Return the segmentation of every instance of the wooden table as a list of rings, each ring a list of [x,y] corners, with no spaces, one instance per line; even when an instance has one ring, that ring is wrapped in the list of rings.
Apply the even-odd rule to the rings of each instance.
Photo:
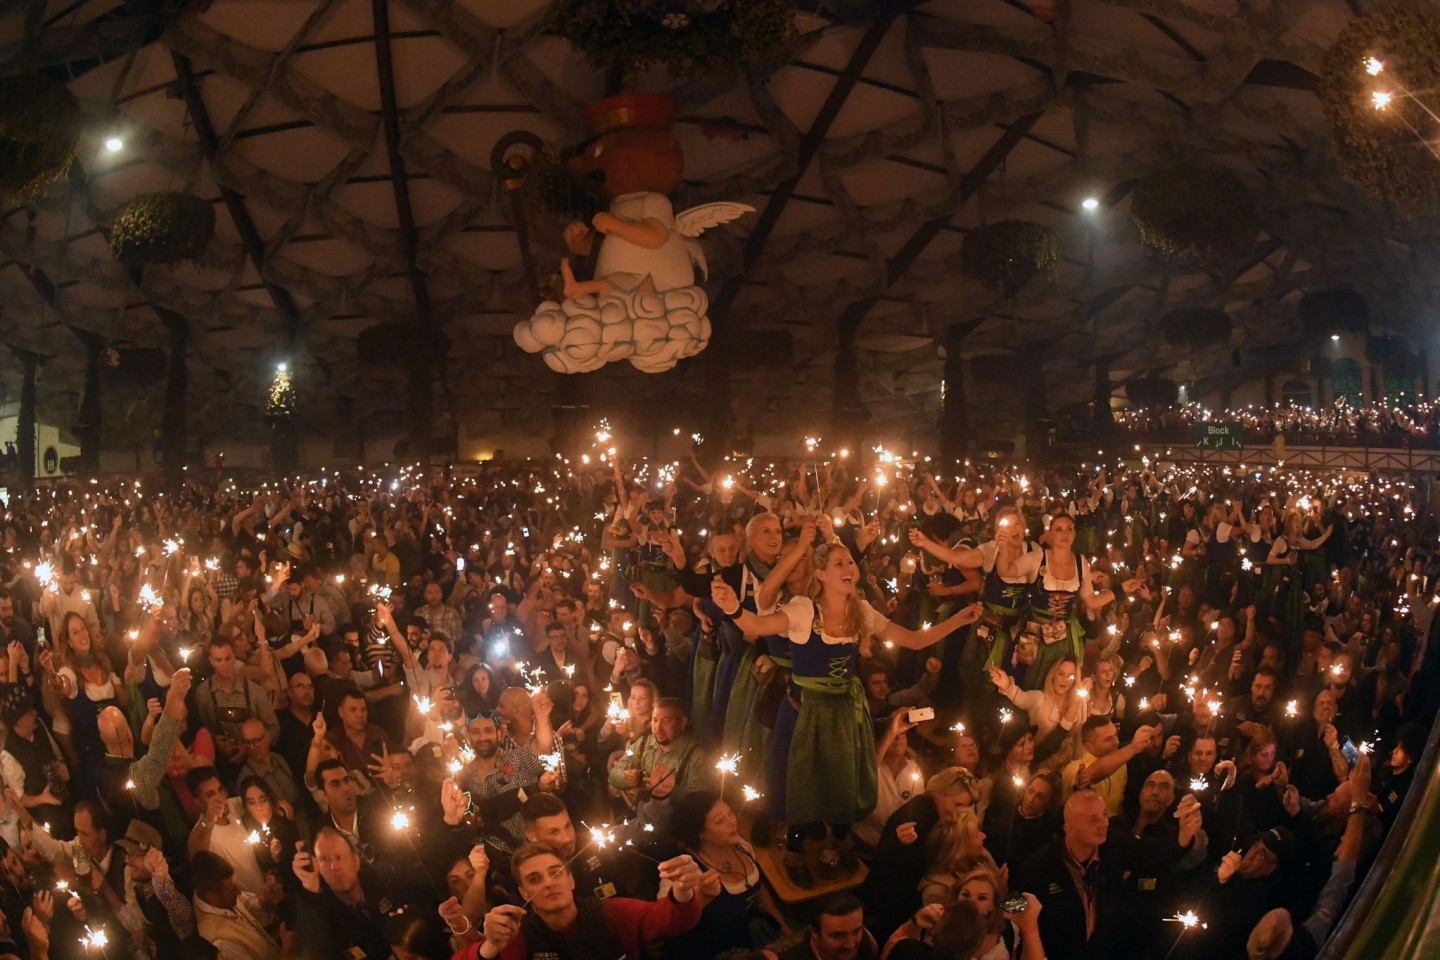
[[[816,881],[812,887],[806,888],[795,885],[788,876],[783,862],[784,852],[771,845],[755,848],[756,860],[763,876],[775,894],[784,904],[793,905],[813,900],[835,892],[847,890],[860,886],[868,874],[868,868],[862,861],[854,873],[843,874],[834,881],[827,883],[821,881],[817,866],[818,857],[814,854],[808,854],[809,865]]]

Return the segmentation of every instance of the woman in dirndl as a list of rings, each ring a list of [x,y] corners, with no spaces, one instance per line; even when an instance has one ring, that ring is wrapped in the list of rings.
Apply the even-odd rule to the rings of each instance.
[[[1089,563],[1074,551],[1075,521],[1065,513],[1052,518],[1048,531],[1048,546],[1025,555],[1008,570],[1006,562],[1000,565],[1001,574],[1011,578],[1023,574],[1030,582],[1029,619],[1016,650],[1015,663],[1010,665],[1023,690],[1039,689],[1055,663],[1068,655],[1078,663],[1084,663],[1084,630],[1078,616],[1081,602],[1092,614],[1114,600],[1114,593],[1108,590],[1098,593],[1094,590]]]
[[[804,840],[824,838],[827,825],[836,846],[821,859],[823,864],[852,872],[858,865],[849,833],[852,824],[865,818],[876,803],[878,785],[873,725],[857,668],[861,657],[870,653],[873,638],[915,651],[934,645],[949,632],[977,619],[982,608],[976,603],[924,631],[913,631],[892,623],[859,596],[860,571],[849,550],[835,539],[814,550],[810,595],[794,597],[775,613],[762,615],[744,609],[732,588],[718,580],[713,586],[713,599],[748,635],[786,634],[792,643],[792,673],[789,693],[797,712],[786,777],[786,821],[785,868],[791,881],[803,887],[815,883],[804,852]]]
[[[927,553],[956,567],[981,570],[984,578],[981,593],[984,606],[982,616],[971,628],[960,652],[958,674],[961,702],[966,705],[963,712],[970,717],[988,716],[993,689],[986,681],[987,669],[1004,664],[1009,656],[1011,643],[1026,611],[1030,582],[1022,573],[1006,578],[998,570],[1002,556],[1010,564],[1016,564],[1030,550],[1022,514],[1012,505],[995,512],[994,538],[972,548],[949,548],[913,528],[909,535],[911,543]]]

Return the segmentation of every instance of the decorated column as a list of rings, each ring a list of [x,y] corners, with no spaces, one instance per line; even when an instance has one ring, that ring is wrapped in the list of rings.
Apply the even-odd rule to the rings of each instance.
[[[965,372],[962,351],[963,342],[974,327],[973,323],[952,324],[946,329],[942,406],[939,425],[940,459],[945,463],[959,462],[967,455],[971,441],[969,422],[967,414]]]
[[[102,338],[92,333],[76,330],[75,334],[82,342],[86,355],[83,389],[80,402],[79,414],[74,430],[80,442],[80,472],[82,476],[97,476],[100,469],[100,454],[102,434],[102,370],[106,361],[106,348]]]
[[[16,436],[17,458],[16,474],[12,481],[18,491],[28,491],[33,485],[36,465],[37,392],[38,354],[11,345],[10,349],[22,366],[22,382]]]
[[[277,367],[267,393],[266,404],[266,421],[270,428],[271,463],[273,467],[282,470],[291,470],[299,464],[298,431],[295,422],[296,396],[291,373],[288,363],[280,363]]]

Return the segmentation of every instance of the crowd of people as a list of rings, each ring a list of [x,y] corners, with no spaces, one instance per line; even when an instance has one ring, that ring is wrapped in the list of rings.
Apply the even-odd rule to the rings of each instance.
[[[412,469],[356,470],[243,484],[217,477],[162,491],[144,481],[60,482],[11,498],[0,516],[0,781],[0,958],[520,958],[734,960],[1307,958],[1314,956],[1401,809],[1436,715],[1440,663],[1429,642],[1440,571],[1436,524],[1414,487],[1384,478],[1093,465],[1039,470],[967,463],[947,471],[885,452],[787,463],[619,462],[612,447],[577,458],[424,474]]]
[[[1278,436],[1293,445],[1368,446],[1414,449],[1433,449],[1440,445],[1440,404],[1421,398],[1356,405],[1343,398],[1322,409],[1288,403],[1249,406],[1237,409],[1211,410],[1198,403],[1167,407],[1138,407],[1116,413],[1115,422],[1126,435],[1153,442],[1193,443],[1195,425],[1207,423],[1238,423],[1243,426],[1247,444],[1271,444]]]

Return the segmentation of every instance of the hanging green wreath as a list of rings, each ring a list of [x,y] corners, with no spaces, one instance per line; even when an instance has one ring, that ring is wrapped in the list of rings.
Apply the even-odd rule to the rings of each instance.
[[[1006,220],[980,226],[966,235],[961,250],[961,264],[967,274],[987,285],[1000,290],[1008,297],[1013,297],[1036,276],[1050,274],[1059,262],[1059,245],[1054,233],[1042,225],[1030,221]]]
[[[1308,293],[1303,296],[1298,305],[1298,315],[1305,332],[1314,337],[1324,337],[1336,334],[1353,333],[1364,333],[1368,328],[1368,303],[1363,295],[1348,289],[1335,289]]]
[[[27,201],[35,198],[65,176],[73,159],[81,128],[82,119],[79,102],[63,83],[45,74],[0,78],[0,199],[16,198]]]
[[[1190,348],[1207,348],[1226,344],[1230,339],[1233,325],[1230,317],[1225,311],[1213,308],[1196,307],[1173,310],[1161,317],[1160,326],[1166,342],[1172,345]]]
[[[215,216],[212,204],[193,195],[171,192],[138,195],[123,208],[112,224],[111,249],[116,259],[128,267],[139,267],[148,264],[171,264],[183,261],[196,261],[202,256],[214,235]]]
[[[1440,164],[1421,138],[1433,141],[1438,131],[1422,105],[1399,91],[1414,91],[1432,106],[1440,86],[1440,19],[1431,12],[1421,12],[1413,3],[1392,1],[1350,21],[1326,54],[1318,91],[1333,134],[1338,165],[1342,174],[1374,195],[1391,202],[1408,214],[1440,208]],[[1377,109],[1376,94],[1390,95],[1383,109]],[[1380,70],[1373,74],[1367,67],[1373,57]]]
[[[550,17],[550,28],[585,56],[598,70],[618,66],[631,75],[662,64],[676,80],[758,66],[778,65],[795,34],[793,0],[557,0]]]
[[[1225,171],[1188,168],[1155,173],[1139,181],[1132,192],[1130,213],[1140,233],[1142,243],[1158,250],[1167,257],[1197,256],[1203,258],[1222,256],[1235,252],[1256,233],[1249,190],[1233,175]]]

